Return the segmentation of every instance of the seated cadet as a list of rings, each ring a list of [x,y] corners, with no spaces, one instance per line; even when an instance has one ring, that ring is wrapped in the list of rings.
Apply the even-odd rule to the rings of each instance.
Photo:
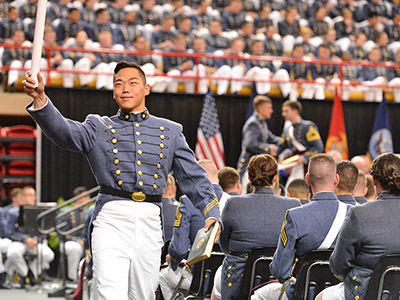
[[[321,7],[318,7],[313,18],[310,19],[308,26],[313,32],[314,33],[314,37],[310,40],[310,42],[314,47],[318,47],[322,42],[323,44],[323,38],[327,32],[329,28],[329,24],[325,21],[325,17],[327,16],[327,9],[323,6],[319,6]]]
[[[314,58],[317,52],[317,47],[310,43],[311,42],[314,35],[313,31],[308,27],[301,27],[300,33],[301,37],[298,39],[299,41],[297,44],[301,43],[300,42],[301,39],[302,41],[301,45],[302,44],[303,45],[306,58],[308,57],[313,58]]]
[[[258,16],[254,19],[254,23],[255,31],[257,35],[265,33],[266,28],[271,25],[273,25],[273,22],[271,18],[270,20],[271,7],[268,5],[264,5],[259,8],[258,12]]]
[[[385,83],[388,76],[388,70],[383,66],[363,66],[362,71],[365,86],[363,86],[364,94],[364,100],[366,101],[373,102],[371,101],[381,102],[383,98],[382,90],[382,86],[378,86]],[[370,63],[382,63],[381,51],[380,51],[379,47],[374,47],[370,52],[368,56]],[[379,87],[374,87],[376,85]]]
[[[229,48],[230,42],[228,38],[222,35],[223,32],[221,22],[218,20],[214,20],[210,22],[210,34],[206,39],[208,49],[211,53],[217,51],[217,53],[221,52],[220,54],[224,53],[223,49],[224,50]]]
[[[116,35],[120,35],[117,40],[121,41],[123,46],[127,49],[132,45],[133,41],[136,36],[142,35],[142,26],[137,24],[137,13],[131,5],[127,5],[124,10],[124,21],[120,23],[114,23],[118,24],[116,30]]]
[[[229,10],[224,12],[221,19],[222,27],[223,31],[236,31],[240,29],[242,25],[246,20],[246,13],[243,9],[243,3],[239,0],[230,0]]]
[[[377,35],[376,43],[379,48],[381,52],[381,57],[382,61],[386,62],[390,62],[394,60],[394,58],[392,50],[388,48],[389,40],[388,36],[386,32],[382,31],[383,32],[379,32]]]
[[[216,19],[215,18],[211,13],[211,7],[209,11],[209,8],[208,1],[204,0],[202,0],[198,2],[197,9],[197,13],[192,14],[191,19],[192,17],[192,21],[193,29],[196,30],[198,35],[201,36],[206,36],[210,34],[211,21]]]
[[[393,7],[392,10],[392,23],[388,22],[385,27],[384,30],[388,35],[390,43],[389,47],[395,52],[400,48],[400,9],[397,7]]]
[[[69,39],[75,37],[78,31],[87,29],[89,25],[83,21],[82,22],[80,12],[76,7],[75,9],[74,7],[69,9],[68,19],[60,20],[60,22],[56,30],[57,42],[61,44],[61,45]]]
[[[151,50],[162,50],[170,48],[173,46],[172,39],[177,34],[173,31],[174,27],[174,23],[175,23],[173,18],[168,16],[164,16],[162,20],[161,26],[159,30],[153,31],[151,35],[150,46]]]
[[[270,268],[273,276],[279,280],[279,282],[267,284],[257,289],[251,297],[252,300],[280,299],[284,300],[293,299],[293,295],[295,286],[291,277],[292,268],[297,258],[301,260],[311,251],[319,249],[320,250],[333,249],[336,243],[336,239],[347,212],[348,206],[338,200],[334,193],[335,188],[338,183],[339,179],[336,173],[336,164],[332,157],[326,154],[319,154],[311,157],[308,168],[308,172],[305,178],[308,185],[310,185],[313,195],[311,203],[294,208],[288,210],[281,230],[281,234]],[[335,226],[331,225],[335,222]]]
[[[310,188],[307,184],[305,180],[299,178],[292,181],[291,181],[287,187],[287,196],[291,198],[295,198],[299,199],[302,205],[309,203],[311,197]]]
[[[388,77],[387,79],[389,87],[392,86],[397,86],[397,88],[390,88],[387,90],[392,91],[393,91],[394,99],[395,102],[400,102],[400,68],[396,67],[397,68],[388,68]],[[394,63],[396,64],[400,64],[400,47],[395,53]]]
[[[49,20],[55,28],[58,26],[60,20],[63,19],[67,19],[68,17],[69,9],[68,5],[72,1],[68,0],[60,0],[56,3],[52,2],[48,10],[48,16],[47,16]]]
[[[99,8],[97,0],[89,0],[85,1],[84,5],[81,10],[82,19],[85,23],[90,24],[94,24],[96,19],[96,10]]]
[[[242,83],[237,79],[242,78],[247,71],[249,67],[249,61],[238,58],[228,58],[217,61],[217,65],[220,67],[212,75],[213,78],[219,77],[223,77],[225,79],[217,79],[213,80],[213,83],[218,82],[217,94],[219,95],[226,94],[228,89],[230,79],[232,79],[230,83],[231,89],[231,93],[238,93],[242,87]],[[244,57],[244,41],[240,38],[235,38],[230,41],[230,48],[225,51],[225,54],[235,56]]]
[[[193,70],[194,65],[192,59],[184,55],[180,56],[163,56],[163,72],[168,75],[163,78],[163,82],[159,80],[156,85],[153,89],[154,91],[163,92],[166,88],[169,93],[176,93],[178,90],[178,84],[182,81],[185,85],[185,89],[186,93],[195,93],[195,79],[175,78],[171,77],[183,75],[190,76],[195,76],[195,72]],[[183,54],[187,54],[187,46],[185,36],[180,33],[172,38],[172,49],[166,49],[166,51],[179,52]]]
[[[52,78],[56,77],[61,76],[63,80],[63,87],[69,88],[73,87],[73,80],[74,74],[72,73],[73,67],[73,61],[68,58],[64,58],[62,52],[55,50],[42,50],[42,56],[40,60],[40,68],[43,75],[42,76],[45,84],[47,84],[47,79],[48,77]],[[55,30],[51,27],[47,27],[44,31],[43,42],[43,47],[59,47],[56,41],[56,34]],[[44,71],[49,68],[59,69],[65,71],[61,73],[56,71],[46,72],[48,71]],[[24,66],[27,69],[31,69],[32,61],[28,60]]]
[[[359,33],[356,37],[355,44],[354,46],[350,46],[349,49],[350,52],[353,60],[358,61],[363,61],[367,60],[367,53],[365,49],[365,44],[367,39],[365,34],[361,33]]]
[[[227,200],[232,196],[237,196],[242,194],[242,186],[240,182],[240,176],[237,170],[231,167],[227,166],[222,168],[218,171],[218,176],[219,184],[223,190],[223,194],[219,202],[220,211],[222,212]]]
[[[371,50],[371,49],[375,43],[377,36],[377,34],[381,31],[382,31],[380,22],[379,21],[379,16],[376,12],[372,11],[368,13],[368,24],[365,25],[360,27],[359,31],[366,36],[367,41],[365,46],[367,51]]]
[[[297,100],[298,96],[298,90],[300,86],[303,90],[303,94],[307,94],[312,87],[312,84],[301,84],[294,82],[292,84],[288,81],[301,80],[308,81],[308,75],[310,72],[310,65],[305,62],[299,61],[301,62],[283,62],[280,68],[279,73],[282,80],[289,82],[289,85],[281,85],[281,89],[283,94],[289,95],[289,99],[293,100]],[[303,44],[295,44],[292,53],[291,57],[297,60],[303,60],[305,53],[305,48]]]
[[[188,50],[193,48],[193,41],[196,36],[192,29],[192,22],[190,17],[184,16],[181,18],[180,18],[178,24],[177,22],[178,28],[177,27],[179,34],[182,34],[185,38]]]
[[[344,282],[326,289],[318,295],[317,299],[366,299],[368,284],[375,265],[380,257],[387,254],[399,253],[400,241],[397,237],[400,235],[400,225],[398,216],[400,212],[400,158],[393,153],[384,153],[375,158],[371,167],[371,171],[379,198],[375,201],[352,207],[349,211],[339,235],[336,246],[330,258],[330,269],[338,278],[342,278]]]
[[[184,259],[188,252],[191,248],[196,236],[198,230],[204,227],[204,218],[200,212],[193,205],[187,196],[183,195],[180,199],[180,203],[176,212],[176,218],[174,224],[172,239],[168,249],[167,263],[170,265],[166,268],[161,269],[160,280],[160,284],[162,295],[165,300],[170,299],[182,275],[184,275],[184,280],[181,286],[182,289],[189,290],[192,279],[192,275],[188,272],[183,267],[179,266],[182,259]],[[218,170],[214,163],[208,160],[200,160],[199,165],[204,168],[210,181],[213,185],[214,190],[218,200],[219,201],[223,193],[222,189],[218,184]]]
[[[268,128],[267,120],[271,118],[273,111],[273,107],[272,100],[266,96],[258,95],[253,100],[253,105],[254,113],[248,119],[244,125],[242,131],[242,150],[238,161],[237,168],[242,180],[242,187],[247,183],[246,167],[250,159],[253,155],[266,153],[275,156],[277,153],[277,145],[279,141],[279,137],[274,135]]]
[[[78,271],[79,263],[84,254],[84,245],[83,232],[84,231],[80,230],[70,235],[66,235],[65,248],[65,254],[67,258],[68,273],[67,274],[69,280],[74,281],[78,280]],[[82,208],[80,210],[76,210],[72,211],[67,215],[60,220],[60,224],[61,223],[65,222],[65,224],[61,229],[65,231],[73,229],[73,228],[85,223],[85,219],[88,211],[88,209]],[[66,207],[65,209],[70,210],[89,201],[90,201],[90,194],[79,199],[75,202],[74,206],[70,207]],[[75,197],[88,191],[86,187],[80,186],[74,189],[73,194],[74,198]]]
[[[5,67],[9,67],[7,84],[12,92],[15,88],[15,85],[18,79],[19,75],[21,75],[25,72],[18,70],[23,67],[24,63],[31,58],[31,49],[23,48],[5,48],[1,58],[2,60],[2,65]],[[19,46],[29,46],[29,42],[25,41],[25,35],[24,31],[20,30],[15,30],[11,38],[12,40],[12,45]]]
[[[37,283],[43,270],[47,270],[51,261],[54,259],[54,252],[45,244],[40,242],[39,237],[34,236],[30,236],[24,233],[24,228],[21,228],[18,224],[18,217],[21,205],[36,205],[36,195],[35,190],[31,187],[28,186],[23,188],[21,197],[14,198],[12,204],[7,209],[4,215],[4,226],[5,236],[13,241],[7,250],[7,263],[6,268],[7,274],[11,277],[16,272],[22,277],[21,285],[23,286],[27,283],[33,284]],[[35,259],[29,262],[29,269],[24,257],[25,254],[36,255]]]
[[[341,66],[342,70],[343,79],[342,98],[343,101],[349,100],[350,94],[353,91],[358,91],[363,89],[361,86],[357,85],[353,86],[349,84],[352,83],[356,83],[361,82],[363,81],[362,74],[362,68],[363,67],[352,64],[346,64]],[[352,61],[351,55],[349,51],[344,51],[342,54],[341,58],[343,62],[348,62]]]
[[[288,7],[285,13],[285,18],[278,23],[278,30],[279,34],[282,38],[283,52],[287,54],[292,52],[295,42],[296,38],[300,36],[300,24],[298,20],[298,13],[296,8],[292,6],[293,7]]]
[[[15,30],[23,30],[23,26],[21,21],[19,18],[19,12],[17,8],[13,6],[10,6],[8,10],[7,15],[5,18],[0,21],[0,43],[4,43],[8,44],[13,41],[11,41],[12,34],[13,34]]]
[[[141,4],[141,8],[138,12],[137,21],[137,23],[143,26],[143,33],[146,39],[146,40],[150,40],[152,32],[159,30],[161,22],[161,15],[155,8],[155,0],[143,0]]]
[[[175,200],[176,192],[175,180],[172,174],[168,174],[168,179],[163,191],[162,200],[162,214],[164,241],[170,241],[172,237],[173,228],[176,212],[179,203]]]
[[[112,34],[113,40],[113,44],[123,44],[123,42],[116,39],[120,37],[119,36],[115,34],[116,26],[116,25],[111,23],[110,20],[110,16],[108,10],[105,8],[100,8],[96,10],[96,20],[95,22],[87,31],[89,38],[94,42],[100,42],[99,40],[99,36],[101,32],[108,32]]]
[[[277,28],[273,26],[269,26],[266,28],[266,32],[265,34],[266,38],[264,42],[266,55],[273,56],[282,56],[283,54],[283,49],[282,40],[278,38],[281,37],[277,33]],[[277,69],[279,67],[274,64],[274,65]]]
[[[329,82],[335,82],[337,79],[339,73],[337,65],[329,64],[317,63],[313,63],[310,68],[311,70],[312,80],[316,82],[309,90],[303,92],[302,98],[311,99],[324,100],[325,96],[324,89],[332,89],[331,85],[326,86],[324,83]],[[318,49],[318,59],[324,61],[330,61],[332,60],[330,48],[327,44],[321,44]]]
[[[327,33],[325,35],[324,40],[326,45],[328,46],[331,53],[331,57],[336,60],[340,60],[341,54],[342,56],[342,51],[340,45],[337,41],[337,35],[335,29],[328,29]]]
[[[239,30],[240,37],[243,39],[245,45],[244,52],[246,53],[250,53],[252,44],[255,40],[256,36],[254,34],[254,23],[249,21],[245,21]]]
[[[339,182],[336,188],[335,193],[339,201],[340,201],[348,205],[352,206],[356,205],[356,201],[353,196],[354,188],[357,182],[358,178],[358,174],[359,172],[357,166],[352,162],[345,160],[343,160],[336,163],[336,167],[337,173],[339,177]]]
[[[368,191],[367,185],[367,181],[366,176],[363,172],[359,171],[358,174],[358,178],[357,182],[353,191],[353,196],[358,204],[363,204],[367,202],[366,195]]]
[[[126,20],[126,12],[125,8],[129,6],[129,2],[131,1],[125,0],[116,0],[114,1],[113,1],[108,9],[110,14],[111,23],[117,24],[121,24],[125,22]]]
[[[358,33],[358,27],[356,23],[353,18],[353,15],[350,9],[344,8],[341,13],[343,20],[334,23],[334,28],[336,32],[337,43],[340,47],[342,51],[347,51],[349,48],[352,42],[354,42]]]
[[[273,188],[278,179],[278,166],[276,161],[271,155],[265,154],[259,154],[251,158],[247,168],[250,182],[255,189],[252,194],[231,197],[226,204],[222,213],[223,227],[220,238],[220,244],[222,249],[227,255],[224,260],[221,269],[221,297],[219,297],[217,289],[215,293],[217,297],[224,300],[237,299],[241,284],[242,279],[241,274],[243,273],[247,258],[252,249],[263,247],[275,247],[278,241],[280,229],[287,210],[301,205],[300,200],[282,197],[275,194]],[[260,226],[254,226],[255,223]]]

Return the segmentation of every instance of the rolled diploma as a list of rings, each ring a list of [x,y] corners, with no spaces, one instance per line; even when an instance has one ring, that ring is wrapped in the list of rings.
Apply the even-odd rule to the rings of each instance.
[[[37,74],[40,69],[40,62],[42,50],[43,42],[44,29],[45,25],[46,12],[47,0],[38,0],[37,8],[37,12],[35,26],[34,39],[33,43],[32,58],[32,63],[31,67],[32,77],[37,83]]]

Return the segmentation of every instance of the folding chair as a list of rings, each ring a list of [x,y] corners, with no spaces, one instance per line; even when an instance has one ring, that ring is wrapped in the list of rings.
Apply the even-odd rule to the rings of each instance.
[[[388,300],[398,300],[400,296],[400,254],[389,254],[383,256],[379,258],[375,266],[368,285],[366,300],[379,300],[383,299]]]
[[[269,266],[276,248],[274,247],[266,247],[262,248],[257,248],[252,250],[247,258],[243,277],[239,293],[239,299],[247,300],[249,296],[250,291],[256,286],[274,279],[270,271]]]
[[[312,251],[306,255],[306,257],[302,260],[298,274],[294,294],[294,300],[303,300],[314,299],[317,294],[325,288],[340,282],[331,272],[329,268],[329,258],[332,252],[331,250],[326,250],[322,251]]]

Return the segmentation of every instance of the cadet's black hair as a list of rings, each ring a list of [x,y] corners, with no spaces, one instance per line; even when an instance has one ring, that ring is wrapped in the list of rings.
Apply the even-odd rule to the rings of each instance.
[[[116,66],[114,70],[114,75],[118,73],[121,69],[128,68],[132,68],[137,69],[139,73],[143,80],[144,84],[146,84],[146,76],[144,72],[138,64],[137,66],[137,64],[124,61],[120,61]]]

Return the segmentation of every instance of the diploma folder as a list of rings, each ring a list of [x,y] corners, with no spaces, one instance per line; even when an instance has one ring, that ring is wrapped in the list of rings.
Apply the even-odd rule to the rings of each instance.
[[[191,266],[196,263],[209,258],[211,254],[213,247],[215,238],[219,227],[219,223],[215,222],[209,229],[207,232],[204,232],[204,228],[199,229],[196,236],[189,254],[187,261],[187,265]]]

